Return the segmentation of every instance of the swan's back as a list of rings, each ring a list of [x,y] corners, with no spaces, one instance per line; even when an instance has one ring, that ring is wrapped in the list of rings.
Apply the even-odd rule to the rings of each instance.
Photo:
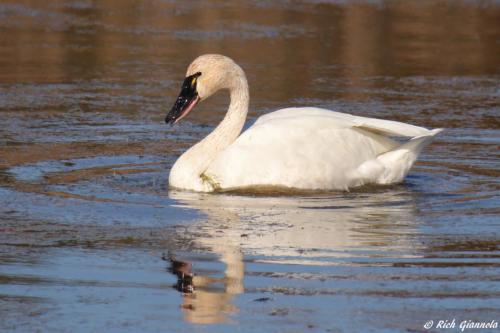
[[[365,125],[356,121],[358,117],[316,108],[293,108],[276,111],[261,117],[230,146],[213,161],[205,175],[221,188],[233,188],[263,185],[280,186],[304,189],[345,189],[363,184],[368,181],[360,176],[357,170],[365,162],[374,160],[380,155],[395,149],[401,144],[381,134],[390,131],[390,126],[397,127],[402,123],[389,122],[388,126],[382,126],[372,131],[366,125],[367,118],[363,118]],[[426,130],[415,126],[407,125],[411,131]]]
[[[408,137],[413,137],[428,134],[429,130],[425,128],[395,121],[357,116],[352,115],[315,107],[302,107],[298,108],[287,108],[278,110],[264,115],[258,118],[255,125],[264,123],[270,121],[287,118],[295,118],[299,119],[303,117],[309,117],[314,116],[327,118],[335,122],[338,126],[342,126],[364,128],[372,132],[377,132],[381,134],[388,135]]]

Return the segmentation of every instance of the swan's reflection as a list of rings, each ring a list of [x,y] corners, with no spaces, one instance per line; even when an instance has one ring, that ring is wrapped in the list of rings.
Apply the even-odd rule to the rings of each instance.
[[[184,263],[184,267],[193,277],[194,292],[184,294],[185,319],[194,323],[214,323],[224,321],[228,314],[237,310],[232,303],[234,296],[243,292],[244,265],[243,254],[253,255],[259,262],[291,263],[305,265],[349,265],[353,257],[379,257],[394,252],[412,255],[410,234],[415,233],[414,201],[413,194],[402,186],[390,189],[376,189],[370,193],[362,192],[315,196],[293,197],[278,196],[268,197],[221,194],[204,194],[188,192],[172,191],[168,194],[182,206],[202,211],[207,217],[183,231],[200,248],[206,249],[220,256],[220,260],[227,266],[223,278],[216,278],[193,274],[189,263]],[[216,289],[212,286],[221,284],[223,288]]]

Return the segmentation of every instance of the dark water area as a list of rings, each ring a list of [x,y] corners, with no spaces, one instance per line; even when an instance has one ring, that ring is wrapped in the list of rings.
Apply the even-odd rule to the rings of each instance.
[[[500,321],[500,7],[498,1],[193,1],[0,1],[0,332],[235,332],[421,332],[427,322],[456,319],[456,329],[431,331],[459,331],[460,321]],[[318,106],[357,115],[396,120],[431,128],[447,128],[423,153],[403,184],[384,187],[368,187],[349,192],[294,195],[197,194],[167,189],[168,171],[180,153],[205,136],[223,118],[228,102],[223,93],[199,105],[179,126],[167,127],[162,120],[176,98],[188,64],[200,53],[221,53],[232,57],[246,71],[251,89],[250,123],[263,113],[290,106]]]

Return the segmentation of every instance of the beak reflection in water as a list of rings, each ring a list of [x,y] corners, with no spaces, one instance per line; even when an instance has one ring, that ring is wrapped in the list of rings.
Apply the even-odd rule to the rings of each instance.
[[[187,115],[196,105],[200,99],[196,88],[197,86],[197,79],[202,73],[198,72],[194,74],[186,77],[182,85],[181,91],[170,112],[166,115],[165,122],[168,124],[175,124]]]

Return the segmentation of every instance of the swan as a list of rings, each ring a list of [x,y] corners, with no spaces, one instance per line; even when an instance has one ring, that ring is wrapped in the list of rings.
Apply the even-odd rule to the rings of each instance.
[[[189,66],[179,96],[165,119],[166,124],[175,124],[188,115],[199,102],[208,98],[219,90],[228,89],[230,96],[230,104],[224,119],[211,133],[180,156],[171,169],[169,177],[169,186],[174,188],[202,192],[210,192],[259,188],[275,188],[295,190],[347,190],[367,184],[390,184],[402,182],[422,150],[442,129],[429,129],[394,121],[362,117],[314,107],[285,108],[264,115],[258,118],[254,124],[240,135],[247,116],[249,103],[249,90],[245,72],[230,58],[216,53],[198,56]],[[408,141],[402,144],[390,138],[392,136],[411,137]]]

